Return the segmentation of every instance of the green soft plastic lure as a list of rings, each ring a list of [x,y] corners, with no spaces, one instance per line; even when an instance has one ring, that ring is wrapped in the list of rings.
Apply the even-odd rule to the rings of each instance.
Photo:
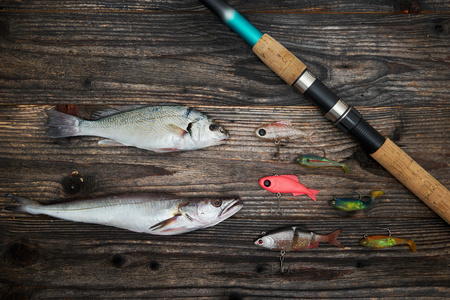
[[[359,199],[347,198],[342,198],[336,197],[332,200],[330,201],[330,205],[335,208],[340,210],[347,211],[356,211],[365,209],[369,207],[373,202],[375,198],[383,195],[383,191],[373,191],[370,196],[369,200],[365,201],[362,200],[361,197]]]
[[[408,244],[413,252],[416,252],[416,246],[415,241],[398,238],[393,237],[389,235],[389,236],[378,235],[376,236],[365,236],[359,243],[363,246],[374,249],[382,249],[384,248],[402,244]]]
[[[303,155],[305,156],[300,156],[295,159],[294,161],[299,164],[308,167],[312,168],[327,167],[342,167],[345,173],[349,173],[349,169],[347,164],[345,163],[341,163],[334,161],[326,159],[326,158],[314,155]]]

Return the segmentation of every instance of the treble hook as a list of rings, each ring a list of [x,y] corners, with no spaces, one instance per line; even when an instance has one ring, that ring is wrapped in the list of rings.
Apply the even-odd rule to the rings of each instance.
[[[288,274],[290,272],[290,268],[285,268],[284,265],[285,253],[287,253],[283,250],[281,251],[280,252],[280,253],[278,257],[279,257],[280,263],[280,270],[281,274],[283,274],[287,271]]]
[[[271,213],[273,214],[277,214],[282,215],[283,213],[283,211],[281,209],[281,200],[280,202],[281,197],[281,193],[278,192],[277,195],[278,202],[278,206],[277,211],[273,212],[273,207],[271,207]],[[277,176],[276,174],[275,176]]]

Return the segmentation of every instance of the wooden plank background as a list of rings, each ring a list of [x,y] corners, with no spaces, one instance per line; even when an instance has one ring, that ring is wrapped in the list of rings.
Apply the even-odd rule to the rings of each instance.
[[[104,226],[74,223],[51,218],[0,211],[0,299],[93,298],[192,298],[209,299],[340,297],[448,297],[450,290],[449,252],[450,232],[448,225],[369,157],[354,140],[332,126],[311,103],[289,87],[258,60],[246,44],[197,1],[106,0],[20,1],[7,0],[0,3],[0,194],[0,208],[14,203],[3,194],[13,193],[45,202],[128,192],[161,192],[189,196],[240,195],[245,207],[233,217],[214,227],[182,235],[165,237],[134,233]],[[416,8],[412,1],[264,1],[229,1],[263,32],[270,34],[303,60],[309,68],[343,99],[354,106],[383,134],[391,138],[445,186],[450,187],[449,156],[450,2],[440,0],[417,1],[421,12],[412,14],[398,12]],[[96,137],[79,137],[54,140],[46,137],[46,110],[61,105],[73,105],[86,115],[108,106],[135,104],[155,105],[162,103],[180,104],[193,107],[215,119],[230,131],[231,139],[224,145],[191,152],[157,154],[133,148],[98,145]],[[346,247],[341,249],[325,244],[316,249],[288,253],[284,262],[290,273],[280,275],[278,254],[252,245],[262,232],[299,224],[322,235],[342,227],[340,240]],[[283,216],[270,214],[277,203],[276,196],[259,187],[258,178],[274,174],[295,174],[307,186],[321,191],[315,203],[306,197],[282,196]],[[274,143],[258,140],[252,132],[260,124],[284,119],[314,134],[312,139],[281,142],[279,154]],[[327,203],[335,196],[365,195],[376,189],[386,192],[368,209],[354,214],[333,210]],[[417,243],[418,253],[412,253],[406,245],[377,251],[360,247],[358,241],[365,234],[385,234],[388,227],[394,236],[412,239]],[[339,169],[306,169],[292,162],[297,155],[310,153],[349,163],[350,175]],[[77,171],[84,183],[71,173]]]

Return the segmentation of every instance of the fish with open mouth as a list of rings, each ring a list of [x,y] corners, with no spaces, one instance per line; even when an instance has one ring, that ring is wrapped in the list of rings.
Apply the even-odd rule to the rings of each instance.
[[[6,195],[22,204],[18,206],[11,206],[4,208],[10,211],[34,214],[42,214],[72,221],[105,225],[129,230],[134,232],[147,233],[157,235],[175,235],[213,226],[223,221],[238,212],[244,206],[240,198],[183,198],[173,195],[151,194],[128,194],[105,196],[87,200],[79,200],[50,204],[42,204],[33,200],[11,194]]]
[[[92,121],[83,119],[56,111],[50,110],[46,111],[48,118],[48,136],[52,138],[79,136],[96,136],[106,138],[98,143],[100,144],[132,146],[156,152],[168,152],[194,150],[222,144],[229,136],[228,132],[209,117],[191,108],[183,106],[167,106],[144,107],[128,111],[118,111],[114,114]]]

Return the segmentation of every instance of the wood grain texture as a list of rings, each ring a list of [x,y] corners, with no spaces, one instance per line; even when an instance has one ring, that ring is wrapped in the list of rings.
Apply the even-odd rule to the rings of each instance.
[[[151,192],[172,193],[184,196],[240,196],[244,202],[243,210],[217,226],[178,236],[151,236],[98,225],[75,223],[46,217],[12,213],[0,210],[0,299],[105,298],[259,299],[264,298],[338,298],[447,297],[450,292],[449,256],[450,227],[361,149],[355,141],[325,120],[318,109],[266,67],[243,41],[197,1],[143,1],[129,0],[95,1],[5,0],[0,5],[0,197],[0,208],[15,204],[4,194],[13,193],[46,203],[125,192]],[[420,1],[420,14],[395,13],[395,1],[229,1],[263,32],[271,35],[305,63],[311,71],[349,104],[355,105],[369,123],[393,141],[446,187],[450,186],[449,155],[450,128],[449,67],[449,1]],[[94,112],[109,106],[135,104],[155,105],[163,103],[188,105],[210,116],[230,131],[231,138],[225,145],[189,152],[158,154],[134,148],[98,145],[99,137],[51,139],[46,136],[46,110],[66,105],[87,119]],[[280,275],[278,253],[258,248],[253,243],[262,233],[292,225],[301,225],[322,235],[342,227],[340,239],[345,249],[322,243],[318,249],[287,253],[284,262],[291,272]],[[275,174],[296,174],[305,186],[320,190],[315,203],[305,196],[282,195],[283,215],[273,215],[270,210],[278,205],[276,196],[258,186],[258,178]],[[314,135],[309,139],[281,141],[278,152],[274,143],[257,139],[253,131],[259,124],[286,120]],[[385,194],[366,210],[352,213],[335,210],[327,203],[335,196],[369,195],[372,190],[383,190]],[[412,253],[406,245],[377,251],[362,247],[357,242],[365,235],[385,234],[388,227],[393,236],[415,240],[418,253]],[[345,174],[340,168],[310,169],[292,163],[296,156],[310,153],[349,163],[351,173]]]

